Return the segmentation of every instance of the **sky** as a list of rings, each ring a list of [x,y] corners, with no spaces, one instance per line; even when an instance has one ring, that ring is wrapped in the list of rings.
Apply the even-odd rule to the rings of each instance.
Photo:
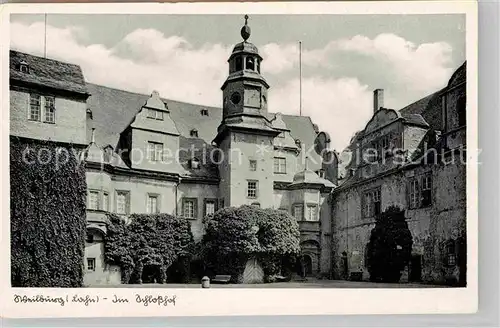
[[[271,86],[268,97],[269,112],[299,115],[300,94],[299,89],[299,41],[302,41],[302,115],[310,116],[314,123],[331,136],[331,148],[341,152],[348,144],[355,132],[363,129],[373,113],[373,89],[384,89],[386,108],[399,109],[444,87],[454,70],[465,61],[465,15],[430,15],[251,15],[248,22],[252,32],[249,41],[257,46],[263,59],[261,72]],[[243,15],[105,15],[47,14],[46,39],[47,57],[81,65],[87,82],[149,95],[155,89],[165,98],[210,106],[222,106],[222,93],[220,88],[228,74],[227,60],[235,44],[241,41],[240,30],[244,23]],[[11,16],[11,49],[44,56],[44,15],[20,14]]]

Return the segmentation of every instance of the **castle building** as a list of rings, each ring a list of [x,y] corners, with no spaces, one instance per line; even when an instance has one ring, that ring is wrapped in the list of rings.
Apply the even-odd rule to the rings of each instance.
[[[464,63],[451,77],[446,87],[398,111],[383,107],[383,90],[374,90],[374,114],[362,131],[356,133],[348,147],[352,155],[339,187],[332,192],[332,226],[334,247],[332,260],[333,277],[337,279],[370,279],[367,264],[368,247],[371,231],[375,225],[376,217],[390,206],[397,206],[404,211],[413,238],[412,253],[410,263],[403,276],[403,280],[465,285],[466,277],[466,134],[466,64]]]
[[[162,98],[157,91],[145,95],[86,82],[80,66],[15,51],[10,51],[10,132],[12,136],[65,144],[84,152],[86,163],[87,203],[87,235],[85,247],[85,285],[120,284],[121,271],[104,260],[104,246],[107,230],[107,213],[115,213],[126,219],[133,213],[167,213],[189,220],[195,241],[200,241],[204,233],[202,219],[223,207],[249,205],[288,211],[299,223],[303,265],[308,275],[322,275],[337,279],[370,279],[366,262],[368,241],[377,216],[390,206],[397,206],[404,210],[413,239],[411,262],[402,279],[409,281],[465,284],[466,238],[465,146],[466,142],[466,63],[454,73],[446,87],[400,110],[384,108],[383,90],[375,89],[373,115],[363,130],[356,133],[347,149],[351,152],[351,160],[345,164],[345,173],[339,174],[337,153],[330,149],[330,135],[319,130],[309,117],[279,114],[278,109],[268,107],[268,84],[260,70],[265,63],[256,46],[249,41],[251,32],[246,20],[240,32],[243,40],[235,45],[228,59],[228,75],[221,88],[222,108],[202,106]]]
[[[309,117],[268,112],[268,93],[269,85],[261,74],[264,59],[260,56],[257,47],[248,41],[251,32],[246,20],[241,30],[242,42],[236,44],[228,60],[228,76],[222,87],[223,107],[219,108],[189,104],[161,98],[155,90],[148,96],[84,82],[82,71],[78,66],[14,51],[10,51],[11,93],[11,134],[22,137],[76,144],[85,147],[88,191],[87,212],[87,236],[85,252],[85,285],[118,284],[121,279],[120,268],[107,264],[104,258],[104,246],[107,230],[107,212],[113,212],[126,218],[133,213],[167,213],[188,219],[196,242],[203,237],[203,217],[227,206],[251,205],[284,210],[292,214],[299,222],[305,268],[308,275],[329,274],[331,270],[331,208],[329,196],[337,181],[337,158],[335,152],[329,150],[329,135],[319,132]]]

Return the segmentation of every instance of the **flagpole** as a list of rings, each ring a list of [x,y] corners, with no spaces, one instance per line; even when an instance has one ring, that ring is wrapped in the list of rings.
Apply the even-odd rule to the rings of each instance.
[[[45,12],[44,19],[45,23],[44,24],[44,58],[48,57],[47,56],[47,15]]]
[[[301,56],[302,48],[302,44],[300,40],[299,42],[299,115],[302,116],[302,54]]]

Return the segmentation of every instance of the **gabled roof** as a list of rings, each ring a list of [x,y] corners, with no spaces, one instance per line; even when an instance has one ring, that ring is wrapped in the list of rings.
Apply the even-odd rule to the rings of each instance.
[[[135,116],[151,96],[107,87],[94,84],[87,83],[87,87],[91,95],[87,101],[87,105],[92,114],[92,119],[87,120],[88,138],[89,142],[91,138],[91,129],[95,127],[95,141],[101,148],[110,145],[116,149],[120,135],[128,126]],[[180,148],[189,148],[192,144],[198,151],[204,147],[210,149],[212,141],[217,133],[217,129],[222,120],[222,108],[191,104],[162,98],[166,105],[172,119],[180,134]],[[312,121],[308,116],[281,115],[283,120],[294,139],[299,139],[304,146],[306,151],[313,146],[316,135]],[[217,168],[209,166],[199,170],[190,170],[192,175],[215,176]],[[309,165],[312,170],[321,169],[320,158],[314,151],[307,154],[312,160]],[[191,137],[189,132],[195,128],[198,132],[198,138]],[[270,113],[267,118],[274,119],[275,114]],[[202,115],[202,110],[206,110],[209,115]],[[200,152],[200,157],[204,156]]]
[[[42,57],[32,55],[12,50],[10,52],[10,79],[15,83],[27,83],[39,86],[79,93],[83,95],[87,95],[87,89],[83,74],[80,66]],[[21,72],[19,68],[21,62],[25,62],[29,68],[29,73]]]

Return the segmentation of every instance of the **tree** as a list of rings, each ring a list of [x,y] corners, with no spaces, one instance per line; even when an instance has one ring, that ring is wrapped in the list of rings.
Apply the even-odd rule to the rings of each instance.
[[[256,258],[262,265],[267,281],[272,280],[274,276],[280,274],[284,263],[294,263],[294,259],[300,252],[300,234],[298,224],[295,219],[283,211],[244,205],[238,208],[232,207],[219,210],[212,216],[205,219],[205,234],[202,241],[203,245],[203,256],[206,266],[213,272],[221,274],[230,274],[234,282],[240,281],[247,259]]]
[[[391,206],[376,219],[375,227],[371,230],[370,240],[368,244],[367,264],[371,281],[392,282],[399,282],[402,270],[407,266],[410,260],[413,241],[412,236],[407,224],[404,211],[396,206]]]
[[[121,267],[122,271],[122,283],[134,282],[142,283],[145,268],[149,269],[146,274],[159,283],[165,283],[167,279],[167,269],[179,259],[186,266],[185,259],[190,257],[194,244],[193,236],[190,227],[190,223],[186,220],[178,218],[168,214],[134,214],[130,216],[131,223],[127,226],[121,218],[113,214],[109,214],[108,234],[105,249],[106,260]],[[184,282],[189,277],[182,277]]]
[[[37,141],[11,137],[10,150],[10,162],[11,254],[11,278],[13,287],[79,287],[83,285],[83,268],[86,226],[86,185],[85,168],[74,148],[45,141]]]

